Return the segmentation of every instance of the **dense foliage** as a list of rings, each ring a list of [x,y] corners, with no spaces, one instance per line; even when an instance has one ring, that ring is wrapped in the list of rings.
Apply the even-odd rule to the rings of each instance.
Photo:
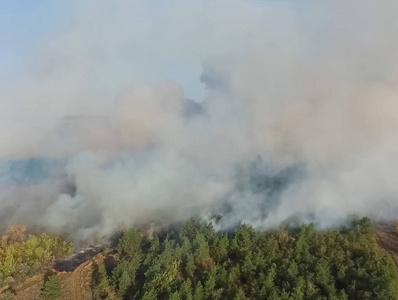
[[[351,229],[328,231],[316,231],[313,225],[305,225],[293,232],[281,231],[263,233],[245,225],[240,226],[233,234],[215,232],[211,224],[201,225],[192,220],[186,223],[179,233],[160,234],[155,236],[149,236],[138,230],[128,230],[121,239],[117,247],[116,264],[110,264],[105,267],[104,263],[98,263],[98,267],[93,277],[94,288],[93,293],[94,299],[138,299],[153,300],[157,299],[188,300],[215,299],[284,299],[288,300],[311,299],[396,299],[398,294],[398,270],[390,256],[377,245],[369,218],[364,218],[354,224]]]
[[[57,299],[62,293],[60,281],[56,275],[53,275],[48,277],[46,281],[40,294],[40,298],[44,300],[50,300]]]
[[[40,271],[45,266],[52,262],[53,259],[57,257],[62,257],[71,253],[73,249],[73,245],[57,237],[46,234],[33,235],[25,236],[25,226],[13,225],[8,228],[6,233],[2,238],[0,245],[0,284],[5,284],[13,282],[16,279],[20,279]]]

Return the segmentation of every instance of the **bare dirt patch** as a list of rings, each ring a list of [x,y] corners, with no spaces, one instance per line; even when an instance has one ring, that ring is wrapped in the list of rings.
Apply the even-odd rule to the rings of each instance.
[[[396,225],[393,223],[381,223],[376,225],[377,230],[376,234],[379,245],[385,249],[390,253],[396,264],[398,267],[398,234],[396,229]]]
[[[65,271],[56,273],[56,274],[60,280],[62,290],[62,294],[57,300],[92,300],[92,292],[90,287],[93,268],[93,263],[91,259],[86,261],[75,268],[73,272],[67,272]],[[14,292],[17,300],[40,300],[40,294],[44,281],[44,275],[36,275],[28,278],[20,284],[16,285],[11,288]]]
[[[40,295],[41,289],[43,285],[44,279],[44,275],[39,274],[41,275],[36,275],[28,278],[22,283],[18,285],[13,288],[16,292],[16,298],[14,299],[21,300],[33,300],[40,299]]]

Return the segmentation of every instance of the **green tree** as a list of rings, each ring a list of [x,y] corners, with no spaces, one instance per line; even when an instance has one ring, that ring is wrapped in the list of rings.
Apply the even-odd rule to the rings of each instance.
[[[118,286],[118,294],[119,296],[123,296],[130,285],[131,285],[132,281],[127,271],[123,271],[123,272],[120,278],[119,277]]]
[[[204,234],[200,233],[198,233],[195,238],[194,242],[193,242],[195,250],[195,261],[196,265],[200,265],[204,266],[209,258],[210,257],[209,250],[209,246]]]
[[[192,300],[192,284],[190,279],[188,279],[182,283],[180,289],[180,293],[182,297],[183,300]]]
[[[293,290],[292,297],[291,295],[292,300],[300,300],[304,299],[305,291],[305,282],[303,278],[302,277],[298,277],[298,278],[296,281],[296,285]]]
[[[223,234],[222,236],[218,235],[215,239],[214,245],[212,245],[210,252],[211,256],[215,258],[218,261],[223,261],[227,259],[229,243],[228,237],[227,236]]]
[[[60,282],[57,276],[53,275],[48,277],[40,294],[40,298],[45,300],[49,300],[56,299],[62,294]]]
[[[236,300],[245,300],[247,299],[243,290],[240,287],[236,293],[233,299]]]
[[[331,299],[335,300],[394,299],[398,293],[398,271],[390,255],[379,246],[374,236],[374,231],[368,218],[354,222],[353,227],[340,230],[316,230],[313,224],[301,226],[290,233],[286,231],[259,232],[243,224],[234,234],[215,232],[211,224],[200,226],[193,220],[186,223],[180,234],[164,232],[155,237],[146,237],[140,230],[130,231],[121,239],[118,247],[120,259],[111,272],[111,286],[107,285],[107,276],[104,266],[98,267],[98,273],[94,278],[94,291],[105,291],[100,299],[105,297],[116,298],[112,286],[122,297],[127,290],[130,298],[151,300],[156,299],[200,300],[207,299],[268,299],[272,300]],[[27,249],[22,250],[20,242],[13,243],[5,249],[0,249],[0,270],[13,274],[27,271],[28,262],[20,263],[21,252],[28,257],[38,257],[45,258],[54,246],[50,239],[39,237],[29,240]]]
[[[141,255],[141,248],[140,248],[142,240],[142,236],[141,232],[137,230],[132,229],[127,231],[126,231],[120,240],[117,249],[119,253],[121,258],[130,259]]]
[[[198,226],[197,222],[193,219],[192,218],[184,224],[182,231],[182,235],[190,239],[191,240],[193,240],[194,236],[196,235]]]
[[[200,281],[199,281],[196,287],[193,299],[196,300],[203,300],[204,298],[203,287]]]
[[[112,272],[111,281],[112,285],[117,289],[119,295],[122,296],[130,285],[132,284],[135,279],[136,274],[136,270],[139,266],[139,262],[132,260],[134,261],[121,260],[113,270]]]
[[[94,285],[93,292],[93,298],[96,299],[106,299],[108,296],[110,285],[109,287],[109,282],[105,267],[106,266],[102,263],[98,265],[97,269],[93,274],[93,281]]]
[[[215,288],[216,284],[216,271],[217,273],[216,267],[213,267],[208,274],[207,280],[205,282],[204,288],[204,292],[205,298],[210,298],[211,295]]]
[[[170,295],[169,300],[182,300],[180,293],[177,291],[176,291]]]
[[[151,290],[145,291],[144,297],[143,295],[142,300],[157,300],[158,298],[157,299],[157,294],[154,289],[149,289]]]
[[[195,266],[194,258],[192,254],[190,254],[186,257],[185,262],[185,266],[184,270],[187,276],[192,278],[194,277],[194,273],[196,269],[196,264]]]

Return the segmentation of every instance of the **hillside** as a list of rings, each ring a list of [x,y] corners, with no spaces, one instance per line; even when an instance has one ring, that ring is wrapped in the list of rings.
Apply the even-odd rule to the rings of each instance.
[[[259,232],[245,225],[240,226],[235,232],[225,233],[215,232],[211,224],[200,224],[192,220],[179,229],[169,230],[150,235],[140,230],[130,230],[125,233],[116,247],[99,253],[93,250],[73,256],[72,259],[56,263],[58,270],[53,270],[60,282],[62,295],[56,299],[62,300],[73,299],[79,300],[104,299],[172,299],[189,300],[212,299],[377,299],[397,299],[398,291],[398,269],[392,258],[396,259],[397,255],[398,235],[393,224],[379,224],[374,226],[365,218],[353,223],[352,227],[336,230],[318,231],[311,225],[305,225],[295,229],[270,232]],[[40,295],[46,276],[39,274],[3,289],[0,299],[19,299],[30,300],[41,299]],[[70,268],[65,271],[59,271],[63,268]]]
[[[368,218],[364,218],[353,223],[350,227],[337,230],[317,231],[312,224],[287,231],[259,232],[245,225],[240,226],[234,233],[225,233],[215,232],[211,224],[200,225],[192,221],[185,224],[181,231],[171,231],[149,236],[138,230],[131,230],[125,233],[117,248],[116,265],[99,264],[96,268],[93,278],[94,287],[93,292],[94,299],[195,299],[353,299],[397,299],[398,291],[398,269],[388,252],[379,246],[375,229]]]

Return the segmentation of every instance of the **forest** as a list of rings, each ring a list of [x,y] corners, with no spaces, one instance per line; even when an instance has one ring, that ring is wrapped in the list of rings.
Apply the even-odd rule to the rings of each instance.
[[[26,227],[22,225],[14,224],[8,227],[0,242],[0,286],[5,286],[16,281],[20,281],[31,275],[42,273],[51,266],[55,259],[64,258],[73,252],[73,244],[64,240],[57,236],[44,233],[36,234],[26,234]]]
[[[192,219],[179,228],[154,234],[149,234],[142,230],[132,229],[125,232],[114,251],[110,251],[97,261],[93,276],[93,299],[138,299],[149,300],[162,299],[177,300],[230,299],[236,300],[251,299],[289,300],[310,299],[397,299],[398,291],[398,270],[391,256],[378,245],[370,218],[363,218],[352,222],[352,225],[332,230],[317,230],[313,224],[303,225],[298,228],[262,232],[244,224],[232,232],[219,232],[214,229],[212,223],[202,224]]]

